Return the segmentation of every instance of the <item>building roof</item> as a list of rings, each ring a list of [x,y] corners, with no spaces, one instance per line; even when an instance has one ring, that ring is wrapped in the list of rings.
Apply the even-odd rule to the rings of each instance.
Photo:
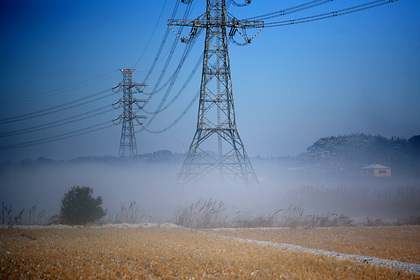
[[[362,169],[390,169],[390,167],[385,166],[378,164],[374,164],[361,168]]]

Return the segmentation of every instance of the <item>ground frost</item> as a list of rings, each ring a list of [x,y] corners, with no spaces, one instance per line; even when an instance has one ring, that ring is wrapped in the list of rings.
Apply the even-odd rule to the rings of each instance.
[[[316,254],[329,256],[341,260],[354,260],[360,263],[363,263],[380,266],[386,266],[391,268],[400,269],[415,274],[420,274],[420,264],[416,264],[394,261],[372,257],[361,256],[359,255],[339,253],[334,251],[330,251],[317,249],[306,248],[299,246],[290,244],[282,243],[277,243],[268,241],[264,241],[227,236],[216,234],[214,235],[225,238],[229,238],[240,241],[245,242],[255,243],[261,245],[266,245],[275,247]],[[202,232],[208,234],[208,232]]]

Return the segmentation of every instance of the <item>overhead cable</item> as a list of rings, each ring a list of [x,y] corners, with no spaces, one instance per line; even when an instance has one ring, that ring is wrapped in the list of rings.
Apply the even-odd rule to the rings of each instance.
[[[54,106],[41,110],[8,118],[0,119],[0,124],[4,124],[9,123],[20,121],[28,119],[47,115],[61,111],[70,109],[74,108],[103,99],[115,94],[113,93],[93,99],[84,102],[80,102],[85,100],[102,94],[111,90],[107,89],[88,96],[58,105]]]
[[[65,133],[49,137],[34,140],[16,144],[0,146],[0,150],[7,150],[25,147],[48,143],[58,141],[75,137],[102,130],[107,128],[114,127],[113,123],[111,121],[107,121],[102,123],[101,123],[80,129]]]
[[[132,68],[134,69],[137,64],[141,61],[145,54],[153,38],[160,21],[164,10],[166,6],[167,2],[167,0],[165,0],[164,4],[162,8],[156,23],[153,31],[149,39],[147,44],[142,53],[140,57],[137,61]]]
[[[73,86],[77,85],[82,84],[101,77],[106,76],[112,73],[117,73],[118,70],[114,70],[79,82],[74,83],[71,85],[56,89],[47,91],[42,93],[36,94],[30,96],[18,98],[15,98],[12,100],[1,102],[0,101],[0,105],[9,105],[28,102],[41,99],[44,98],[53,96],[65,93],[79,89],[107,80],[109,80],[109,77],[104,78],[88,84],[76,87]]]
[[[34,126],[27,128],[8,132],[0,133],[0,137],[6,137],[24,134],[35,132],[52,128],[69,124],[95,117],[115,110],[112,108],[108,110],[104,111],[102,110],[110,107],[110,105],[106,105],[106,106],[77,115],[59,120],[40,125]]]
[[[195,40],[188,44],[187,44],[182,55],[181,56],[180,61],[170,81],[170,85],[168,89],[166,91],[160,103],[155,111],[149,111],[143,108],[142,110],[147,113],[150,114],[154,114],[154,115],[159,113],[166,109],[168,106],[163,107],[164,103],[165,103],[167,98],[171,92],[179,74],[181,69],[183,66],[193,47],[196,41],[197,40]],[[184,89],[191,79],[200,64],[199,62],[202,60],[202,56],[201,56],[183,86],[183,89]],[[150,118],[148,122],[149,122],[153,121]],[[182,92],[183,90],[181,90],[181,94]]]
[[[275,22],[264,23],[264,27],[276,27],[296,24],[310,22],[325,19],[353,13],[381,6],[395,2],[400,0],[377,0],[374,1],[343,9],[317,15],[311,16],[290,20],[281,21]]]
[[[177,118],[169,125],[165,128],[160,130],[151,130],[147,128],[144,128],[145,131],[154,134],[159,134],[165,132],[175,126],[186,114],[191,108],[198,98],[200,94],[200,90],[198,90],[193,98],[187,106]],[[139,132],[141,131],[136,131],[136,133]]]
[[[314,0],[309,2],[301,4],[296,6],[270,13],[252,17],[244,19],[245,20],[265,20],[267,19],[285,15],[302,11],[308,9],[316,7],[333,1],[334,0]]]
[[[162,70],[152,91],[153,92],[143,92],[147,95],[149,95],[148,102],[152,98],[151,95],[155,95],[158,91],[157,90],[164,77],[166,73],[175,51],[178,44],[178,40],[174,38],[174,41],[172,45],[168,56]],[[185,19],[188,17],[192,7],[190,3],[189,3],[186,10],[185,11],[183,17]],[[165,34],[165,37],[167,37],[169,33],[170,29],[168,27]],[[151,73],[150,70],[147,76],[146,75],[145,82],[146,82]],[[178,30],[182,31],[182,27]]]
[[[170,107],[179,97],[185,90],[188,85],[192,79],[194,75],[197,71],[202,62],[204,54],[203,52],[197,61],[196,64],[185,82],[184,83],[181,88],[178,92],[173,98],[172,100],[171,100],[164,106],[158,111],[154,111],[157,113],[160,113]]]
[[[179,73],[179,71],[178,71],[176,76],[171,83],[170,87],[167,90],[156,110],[152,113],[152,115],[147,121],[140,129],[140,131],[144,130],[146,128],[153,122],[156,117],[161,111],[162,108],[165,103],[167,98],[171,91],[174,84]],[[194,44],[193,42],[197,41],[195,39],[194,41],[186,45],[186,47],[182,56],[183,59],[181,61],[182,64],[177,65],[180,70],[182,66],[185,61],[185,59],[188,55]]]
[[[159,60],[161,54],[163,50],[163,48],[166,43],[169,33],[169,28],[166,28],[166,30],[160,45],[158,51],[150,68],[143,82],[146,83],[150,77]],[[179,7],[180,1],[181,0],[177,0],[175,3],[175,6],[173,11],[172,14],[173,18],[175,16]]]

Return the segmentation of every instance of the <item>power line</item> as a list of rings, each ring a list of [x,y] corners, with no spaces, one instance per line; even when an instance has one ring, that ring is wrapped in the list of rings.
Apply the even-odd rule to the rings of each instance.
[[[166,6],[167,2],[167,0],[165,0],[164,4],[162,8],[156,23],[154,29],[144,50],[137,62],[136,62],[132,68],[136,68],[134,67],[141,61],[145,54],[153,38],[160,21],[161,18],[164,10]]]
[[[174,39],[174,41],[171,47],[168,57],[155,85],[152,91],[153,92],[147,93],[149,92],[143,92],[148,95],[149,95],[148,102],[153,97],[151,96],[157,93],[157,89],[162,81],[164,76],[166,73],[175,51],[178,44],[178,40]],[[191,2],[189,2],[187,8],[184,13],[183,17],[184,19],[188,17],[191,10]],[[167,28],[164,38],[165,38],[165,42],[170,30],[171,29]],[[145,81],[145,83],[150,76],[152,68],[149,71],[148,75],[146,76]],[[180,27],[179,32],[183,31],[182,30],[182,27]],[[162,51],[159,49],[158,53]],[[155,64],[153,68],[156,66]],[[175,14],[174,12],[173,15]],[[156,62],[156,57],[155,60]]]
[[[48,129],[73,123],[91,118],[110,112],[115,110],[112,108],[108,110],[104,111],[102,111],[102,110],[111,106],[107,105],[106,106],[81,114],[70,117],[55,121],[40,125],[34,126],[28,128],[2,133],[0,133],[0,137],[6,137],[24,134]],[[99,112],[100,113],[92,114],[95,112]]]
[[[302,11],[308,9],[332,2],[334,0],[314,0],[309,2],[301,4],[296,6],[270,13],[258,16],[247,18],[244,20],[264,20],[285,15]]]
[[[41,110],[8,118],[0,119],[0,124],[4,124],[14,122],[20,121],[32,118],[43,116],[62,111],[74,108],[103,99],[112,95],[113,93],[84,102],[80,102],[85,100],[102,94],[106,92],[110,91],[110,88],[105,90],[101,91],[88,96],[58,105],[54,106]]]
[[[282,21],[266,23],[263,25],[266,27],[276,27],[296,24],[309,22],[321,20],[330,18],[340,16],[357,12],[381,6],[395,2],[400,0],[377,0],[368,3],[362,4],[355,6],[327,13],[320,14],[312,16],[305,17],[291,20]]]
[[[167,97],[162,98],[163,103],[161,103],[156,111],[148,111],[143,108],[143,110],[147,113],[156,115],[160,113],[170,107],[179,97],[182,94],[196,72],[199,66],[201,65],[204,53],[202,53],[192,71],[188,77],[186,81],[178,92],[174,97],[167,105],[163,106],[163,104]],[[137,133],[144,130],[149,133],[156,134],[162,133],[167,131],[176,125],[185,115],[191,108],[194,103],[199,97],[199,90],[187,106],[175,120],[165,128],[160,130],[151,130],[146,127],[150,125],[154,118],[154,116],[139,130],[135,132]],[[192,48],[189,44],[193,42],[191,40],[186,47],[178,65],[177,69],[171,77],[165,84],[164,86],[170,82],[181,68]],[[194,38],[198,37],[199,33],[200,33],[204,30],[200,29],[197,34],[195,34]],[[163,87],[159,89],[156,91],[160,91]],[[169,95],[170,89],[167,92]]]
[[[101,123],[90,126],[80,129],[65,133],[49,137],[39,139],[25,142],[11,145],[0,146],[0,150],[7,150],[31,146],[48,143],[67,139],[83,135],[101,130],[112,127],[114,126],[112,122],[111,121],[107,121],[102,123]]]
[[[155,111],[147,111],[147,110],[143,108],[143,111],[149,114],[153,114],[155,115],[161,112],[167,108],[163,109],[162,108],[162,107],[166,101],[166,100],[170,93],[178,77],[180,71],[183,66],[193,47],[196,41],[195,40],[187,44],[182,55],[180,59],[180,61],[173,75],[172,74],[172,79],[170,80],[169,87],[166,91],[160,103]],[[199,63],[197,63],[189,77],[188,76],[187,81],[184,85],[188,84],[192,77],[191,75],[193,75],[198,67]],[[152,121],[152,119],[151,118],[148,122],[148,123]]]
[[[9,123],[46,115],[69,109],[90,103],[109,96],[113,95],[113,93],[108,95],[84,102],[80,102],[103,93],[109,90],[106,90],[101,92],[62,104],[54,106],[41,110],[21,115],[3,119],[0,119],[0,124]],[[105,122],[66,133],[44,138],[17,144],[4,146],[0,146],[0,150],[12,149],[35,145],[57,141],[90,133],[113,126],[113,124],[107,125],[110,122]],[[75,119],[75,116],[35,127],[5,133],[2,136],[22,134],[54,127],[78,121],[101,114],[106,112],[101,112],[96,114]],[[149,76],[153,69],[159,61],[161,50],[157,55],[153,66],[149,71]],[[21,102],[40,98],[39,95],[26,98]],[[162,49],[166,41],[165,36],[160,49]],[[178,0],[174,10],[174,14],[176,13],[179,0]],[[188,17],[188,9],[184,16],[184,17]],[[166,60],[170,60],[171,56]],[[176,76],[175,72],[172,76]],[[173,81],[173,79],[169,79],[169,81]],[[53,93],[47,92],[51,95]],[[90,79],[85,81],[92,80]]]
[[[174,72],[163,85],[159,88],[152,90],[154,91],[149,92],[145,92],[146,95],[153,95],[158,93],[164,89],[172,82],[173,82],[173,79],[177,76],[180,69],[177,68]],[[184,63],[189,54],[189,52],[185,58],[181,57],[180,62],[177,64],[179,65]],[[196,70],[192,69],[192,74],[194,74]],[[161,71],[166,73],[166,69],[165,69]],[[147,100],[150,101],[150,98]],[[188,82],[188,77],[187,80]],[[187,81],[186,83],[188,83]],[[169,54],[169,51],[168,52]]]
[[[152,112],[152,116],[148,120],[137,132],[139,132],[145,129],[153,122],[156,117],[161,111],[164,104],[171,91],[175,81],[177,77],[174,77],[173,81],[172,81],[170,86],[167,90],[156,110]],[[184,52],[182,56],[183,59],[182,64],[178,65],[178,69],[180,69],[185,61],[185,60],[194,44],[193,43],[189,43],[184,50]],[[178,70],[177,75],[180,74]]]
[[[143,130],[153,134],[159,134],[167,131],[176,125],[186,114],[191,108],[198,98],[200,93],[200,91],[198,90],[195,95],[194,97],[187,106],[177,118],[169,125],[163,129],[159,130],[153,130],[147,129],[146,126]],[[138,132],[140,132],[139,130]]]
[[[143,108],[141,109],[145,112],[153,116],[144,124],[140,130],[136,131],[136,133],[141,131],[148,127],[155,119],[157,114],[164,110],[162,108],[172,89],[178,77],[179,73],[187,58],[195,42],[196,41],[190,41],[186,46],[175,71],[170,80],[169,87],[166,91],[159,104],[155,111],[149,111]],[[166,72],[173,55],[178,42],[175,39],[172,45],[170,53],[162,71],[154,88],[152,93],[145,93],[149,95],[146,104],[150,101],[153,95],[157,92],[157,88]],[[191,2],[189,2],[186,10],[183,17],[184,19],[187,18],[191,10]],[[179,31],[182,32],[182,27],[180,27]],[[190,79],[187,79],[188,83]],[[194,69],[192,72],[195,73]],[[170,106],[166,106],[166,108]]]
[[[202,54],[197,61],[197,62],[187,79],[178,92],[171,101],[167,102],[169,103],[163,107],[157,112],[155,113],[160,113],[170,107],[179,97],[185,90],[188,85],[192,79],[192,78],[197,71],[198,67],[202,64],[203,57],[204,55],[202,52]]]
[[[29,96],[26,97],[16,98],[12,100],[8,101],[1,102],[0,105],[9,105],[28,102],[31,101],[38,100],[44,98],[53,96],[65,93],[86,87],[107,80],[109,80],[109,77],[78,87],[73,87],[73,86],[87,82],[108,75],[117,71],[118,70],[114,70],[100,75],[78,82],[77,82],[71,85],[56,89],[47,91],[42,93]]]
[[[163,50],[164,45],[166,44],[167,38],[169,34],[169,28],[166,28],[165,34],[164,35],[157,53],[151,66],[144,80],[144,83],[146,83],[150,76],[152,72],[156,66],[159,60],[159,58]],[[178,9],[179,8],[180,0],[177,0],[175,4],[174,11],[173,9],[172,16],[175,16]]]

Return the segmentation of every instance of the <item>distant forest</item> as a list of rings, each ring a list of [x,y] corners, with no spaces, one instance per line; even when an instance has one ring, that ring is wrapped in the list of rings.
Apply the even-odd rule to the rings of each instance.
[[[387,166],[404,173],[420,172],[420,135],[414,136],[408,139],[396,137],[387,138],[379,135],[369,135],[361,133],[340,136],[325,137],[318,140],[308,147],[306,152],[300,156],[303,160],[313,163],[317,163],[333,165],[353,166],[359,168],[371,164],[381,164]]]
[[[388,138],[378,135],[369,135],[361,133],[349,134],[349,135],[325,137],[321,138],[308,147],[306,152],[296,157],[278,158],[271,157],[271,159],[277,159],[286,164],[290,164],[292,162],[307,165],[320,165],[340,168],[341,167],[356,169],[372,164],[380,164],[391,167],[393,171],[396,171],[401,174],[416,174],[420,177],[420,135],[414,136],[408,139],[397,137]],[[113,164],[128,163],[133,160],[146,163],[181,162],[185,159],[185,154],[179,154],[166,150],[162,150],[151,153],[141,154],[132,159],[123,159],[113,156],[91,156],[81,157],[65,161],[56,161],[42,157],[35,159],[25,159],[17,163],[0,163],[0,174],[6,169],[12,167],[23,168],[27,168],[51,164],[68,164],[91,163],[99,162]],[[257,157],[257,161],[267,159]]]

